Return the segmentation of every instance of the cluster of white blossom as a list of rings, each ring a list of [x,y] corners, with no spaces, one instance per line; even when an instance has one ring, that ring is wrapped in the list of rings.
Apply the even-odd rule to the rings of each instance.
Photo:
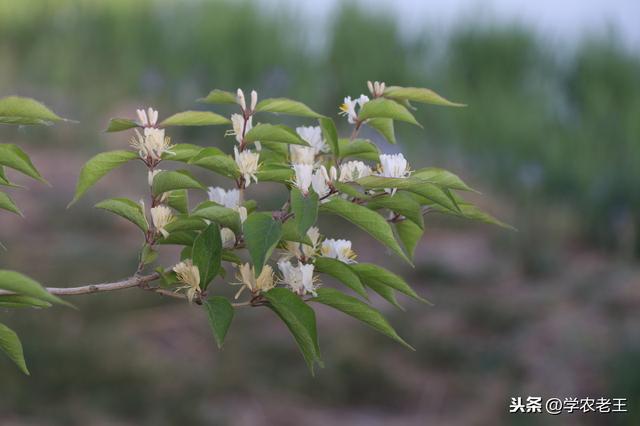
[[[131,139],[130,144],[133,149],[137,150],[142,160],[148,165],[152,166],[160,161],[164,153],[174,154],[170,151],[171,147],[170,138],[166,137],[164,129],[157,127],[158,111],[148,107],[148,112],[143,109],[138,109],[137,112],[140,124],[144,128],[142,133],[136,129],[135,136]]]

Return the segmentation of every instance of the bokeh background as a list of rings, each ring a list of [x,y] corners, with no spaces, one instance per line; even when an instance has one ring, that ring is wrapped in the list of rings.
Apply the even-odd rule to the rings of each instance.
[[[216,350],[202,310],[136,290],[74,299],[81,310],[1,311],[2,320],[20,333],[33,376],[24,378],[6,359],[0,358],[0,425],[546,425],[640,425],[640,233],[640,33],[640,6],[632,0],[582,2],[466,1],[324,1],[0,0],[0,96],[16,94],[40,98],[60,114],[80,122],[45,128],[0,128],[0,140],[24,145],[53,188],[14,178],[31,188],[14,194],[27,217],[1,216],[0,238],[9,250],[0,254],[0,267],[22,271],[51,286],[121,279],[135,269],[139,238],[127,223],[90,207],[103,198],[125,195],[137,200],[144,192],[145,172],[132,164],[109,176],[74,207],[66,211],[81,164],[98,151],[125,148],[129,135],[102,133],[111,116],[131,116],[136,106],[155,105],[164,115],[198,106],[193,101],[213,88],[257,88],[262,96],[284,96],[302,100],[321,113],[335,115],[342,97],[366,92],[365,80],[430,87],[449,98],[470,104],[465,110],[422,106],[417,114],[426,131],[398,124],[399,147],[388,146],[371,134],[384,150],[403,149],[414,167],[439,166],[454,171],[484,194],[475,200],[487,210],[518,228],[518,232],[428,215],[427,232],[417,251],[415,269],[408,268],[361,232],[352,237],[360,258],[382,264],[407,277],[436,306],[430,307],[405,300],[406,313],[377,301],[401,334],[418,349],[412,353],[344,316],[319,309],[319,332],[326,366],[312,379],[286,330],[270,312],[256,309],[238,312],[223,351]],[[532,395],[547,397],[628,397],[628,415],[509,416],[509,398]],[[220,128],[172,130],[174,141],[231,147]],[[278,194],[254,194],[267,206]],[[176,252],[168,247],[162,257],[169,263]],[[221,184],[212,174],[200,174],[207,182]],[[343,224],[326,222],[338,236]]]

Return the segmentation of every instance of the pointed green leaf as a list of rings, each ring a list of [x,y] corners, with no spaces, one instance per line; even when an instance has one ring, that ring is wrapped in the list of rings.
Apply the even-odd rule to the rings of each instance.
[[[317,290],[317,296],[310,300],[332,307],[365,323],[374,329],[412,350],[416,350],[403,339],[402,339],[388,322],[380,313],[355,297],[349,296],[331,288],[324,287]]]
[[[169,233],[180,231],[201,231],[207,226],[206,222],[202,219],[197,217],[184,215],[179,215],[171,222],[165,226],[165,230]]]
[[[378,281],[370,279],[368,280],[360,276],[361,282],[371,289],[392,305],[400,310],[405,311],[405,308],[397,301],[396,294],[394,289],[385,285]]]
[[[167,204],[174,209],[180,213],[184,214],[188,214],[189,210],[189,203],[188,192],[185,188],[181,190],[175,190],[170,192],[167,200]]]
[[[218,224],[222,227],[230,228],[236,235],[240,234],[242,230],[240,217],[237,211],[217,204],[211,201],[205,201],[194,208],[192,212],[192,216],[209,220]]]
[[[203,148],[198,154],[191,158],[189,164],[196,165],[215,172],[227,177],[234,179],[239,177],[240,175],[237,164],[233,158],[223,153],[218,148]]]
[[[176,231],[169,234],[169,236],[165,238],[161,238],[158,242],[158,244],[167,245],[173,245],[192,246],[198,234],[196,231]]]
[[[89,160],[82,168],[78,180],[74,197],[69,206],[73,205],[86,191],[108,173],[112,170],[130,161],[138,158],[138,154],[131,151],[117,150],[119,151],[111,151],[98,154]]]
[[[282,235],[282,225],[280,221],[276,221],[269,213],[264,212],[250,214],[243,225],[244,237],[253,264],[255,269],[255,275],[259,276],[265,263],[270,257],[275,247],[280,240]]]
[[[355,204],[339,198],[333,198],[320,206],[320,211],[338,215],[353,223],[368,233],[380,242],[388,247],[410,264],[411,260],[407,257],[395,239],[393,232],[388,222],[377,213],[363,206]]]
[[[217,224],[211,223],[197,237],[194,242],[192,250],[192,260],[194,265],[198,267],[200,275],[200,286],[204,291],[210,282],[218,273],[221,266],[222,243],[220,234],[220,230]]]
[[[0,349],[5,352],[8,357],[12,360],[25,375],[30,375],[24,357],[22,345],[16,333],[0,322]]]
[[[281,240],[286,241],[290,241],[302,243],[311,246],[312,242],[306,234],[300,234],[296,225],[293,221],[285,221],[282,226],[282,235]]]
[[[43,104],[40,102],[30,98],[13,96],[0,99],[0,124],[30,125],[37,124],[43,124],[47,125],[56,122],[64,120]]]
[[[339,139],[339,151],[340,153],[339,158],[348,158],[350,157],[362,160],[379,161],[380,152],[377,146],[371,141],[363,139],[356,139],[352,141],[348,139]]]
[[[0,295],[0,307],[11,308],[21,308],[25,307],[38,308],[46,308],[51,307],[51,303],[38,299],[28,296],[13,294],[7,295]]]
[[[363,282],[376,281],[422,302],[429,303],[428,301],[420,296],[408,285],[404,279],[390,271],[377,265],[368,263],[358,263],[350,266],[358,274]]]
[[[333,277],[338,280],[364,298],[367,300],[368,296],[358,276],[350,267],[350,266],[336,259],[324,257],[318,257],[314,260],[315,270],[320,273],[324,273]]]
[[[170,152],[164,152],[161,159],[165,160],[178,161],[187,163],[195,156],[200,153],[203,149],[202,147],[197,145],[191,144],[176,144],[171,147]],[[220,154],[224,153],[216,148],[210,148],[217,150]]]
[[[0,289],[22,295],[33,297],[47,302],[67,305],[69,304],[56,296],[51,294],[37,282],[30,278],[18,272],[6,270],[0,270]]]
[[[294,172],[292,168],[288,166],[277,164],[263,164],[260,168],[256,174],[259,182],[276,182],[280,183],[289,184],[292,180],[294,176]]]
[[[294,214],[294,223],[296,224],[299,235],[305,235],[308,229],[315,224],[318,215],[319,199],[318,195],[315,192],[311,191],[305,196],[297,188],[291,189],[291,210]]]
[[[214,125],[231,124],[230,120],[223,116],[209,111],[183,111],[175,114],[167,118],[160,123],[160,127],[177,126],[203,126]]]
[[[338,134],[336,126],[334,121],[330,118],[320,118],[319,122],[324,138],[328,144],[331,149],[331,152],[338,158],[340,154],[338,139]]]
[[[0,165],[2,165],[16,170],[32,178],[40,181],[48,185],[48,183],[40,174],[35,167],[26,153],[15,144],[0,144]]]
[[[186,170],[179,170],[177,171],[163,171],[155,175],[153,182],[152,189],[153,194],[156,196],[169,191],[184,189],[205,189],[204,185],[203,185]]]
[[[301,138],[294,130],[284,125],[259,124],[246,133],[245,138],[245,142],[265,141],[308,146],[308,143]]]
[[[140,204],[125,198],[114,198],[110,199],[104,200],[95,205],[96,208],[106,210],[116,214],[128,220],[133,223],[145,233],[148,229],[148,224],[141,206]]]
[[[213,104],[233,104],[237,103],[236,96],[234,93],[217,89],[213,89],[207,96],[203,98],[198,99],[198,102]]]
[[[314,111],[304,104],[300,102],[284,98],[273,98],[271,99],[266,99],[258,103],[256,107],[256,112],[265,112],[280,113],[290,115],[317,118],[322,118],[323,116]]]
[[[365,123],[374,129],[382,135],[388,142],[392,144],[396,144],[396,140],[395,136],[393,119],[388,118],[374,118],[369,120]]]
[[[20,216],[24,216],[20,210],[15,203],[8,194],[4,193],[5,192],[0,192],[0,209],[6,210]]]
[[[364,104],[358,114],[358,119],[362,121],[373,118],[387,118],[399,121],[402,121],[422,127],[408,109],[393,100],[381,98],[377,98]]]
[[[372,198],[367,203],[367,207],[374,210],[385,208],[397,213],[407,218],[417,224],[420,228],[424,227],[424,223],[421,205],[413,198],[408,194],[401,192],[396,192],[394,195],[386,194]]]
[[[446,99],[429,89],[423,88],[410,87],[388,86],[384,92],[384,96],[390,98],[404,100],[437,105],[457,107],[462,107],[466,106],[465,104],[452,102]]]
[[[225,338],[234,316],[234,310],[231,304],[226,298],[219,296],[213,296],[202,302],[207,311],[209,322],[217,344],[218,348],[222,347]]]
[[[117,132],[127,130],[134,128],[140,127],[140,124],[135,121],[130,119],[120,118],[112,118],[109,123],[107,128],[104,132]]]
[[[304,358],[312,374],[314,374],[314,367],[316,362],[322,366],[318,341],[315,312],[296,295],[289,290],[284,288],[274,288],[263,294],[269,302],[269,306],[283,321],[293,335]]]
[[[457,190],[477,192],[465,183],[456,175],[446,170],[438,168],[423,168],[413,172],[411,176],[415,178],[419,178],[430,182],[445,188]]]
[[[415,249],[417,245],[421,239],[424,232],[424,229],[419,226],[414,222],[410,220],[405,220],[399,222],[395,224],[397,233],[400,240],[403,244],[410,258],[414,258]]]

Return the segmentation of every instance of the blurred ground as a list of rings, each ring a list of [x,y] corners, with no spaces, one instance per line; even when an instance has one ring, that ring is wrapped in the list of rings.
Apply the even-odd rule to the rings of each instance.
[[[570,48],[520,26],[464,26],[444,35],[417,28],[412,39],[400,35],[397,24],[362,8],[347,6],[331,15],[325,51],[311,53],[304,45],[312,37],[285,9],[275,16],[262,14],[250,3],[196,2],[178,8],[174,2],[0,1],[0,95],[18,93],[43,99],[62,114],[81,122],[46,128],[0,129],[0,140],[21,144],[54,187],[50,188],[14,177],[30,190],[12,193],[27,218],[1,216],[0,239],[9,249],[0,255],[0,267],[22,271],[52,286],[125,278],[135,269],[139,240],[128,225],[90,206],[112,195],[140,198],[146,178],[133,164],[109,176],[74,207],[66,211],[80,166],[96,151],[125,148],[129,135],[100,133],[111,116],[126,116],[143,103],[157,105],[164,114],[195,107],[193,101],[213,88],[257,87],[265,97],[279,95],[303,100],[317,110],[334,116],[342,96],[362,92],[366,78],[432,87],[448,97],[470,103],[466,110],[422,108],[417,117],[426,125],[424,134],[399,124],[397,136],[415,168],[429,165],[449,168],[482,192],[475,202],[519,229],[514,232],[427,215],[427,234],[416,252],[416,269],[410,270],[361,232],[352,239],[359,258],[384,265],[403,275],[436,306],[431,307],[404,300],[405,313],[376,300],[401,335],[418,349],[412,353],[346,317],[319,308],[320,341],[326,366],[312,379],[286,330],[269,311],[254,308],[238,312],[223,351],[216,350],[203,312],[179,302],[136,291],[75,299],[80,310],[2,311],[0,317],[21,335],[33,376],[24,378],[4,359],[0,359],[0,424],[13,426],[66,425],[425,425],[635,425],[640,423],[640,375],[635,368],[640,350],[640,270],[638,263],[640,124],[640,58],[613,39],[588,38]],[[516,416],[507,414],[510,396],[628,397],[629,415]],[[175,141],[229,147],[219,128],[173,132]],[[167,247],[162,259],[172,262],[176,251]],[[323,224],[339,236],[342,223]],[[210,174],[200,174],[209,183],[221,184]],[[267,205],[270,194],[255,194]]]

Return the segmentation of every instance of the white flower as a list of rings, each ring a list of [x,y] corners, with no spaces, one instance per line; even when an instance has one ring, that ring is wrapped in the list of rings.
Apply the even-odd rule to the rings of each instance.
[[[315,149],[312,147],[297,145],[289,145],[291,160],[291,164],[314,164],[315,160]]]
[[[356,254],[351,248],[351,241],[342,239],[327,239],[322,242],[321,252],[324,257],[334,258],[346,263],[355,263]]]
[[[226,190],[220,187],[208,187],[208,194],[209,200],[228,208],[234,209],[240,206],[240,191],[237,189],[232,189]]]
[[[156,231],[161,233],[165,239],[170,234],[164,228],[175,219],[170,208],[163,205],[158,205],[160,206],[152,207],[150,210],[153,226],[155,227]]]
[[[258,99],[258,95],[256,91],[254,90],[252,90],[251,95],[251,111],[255,111]]]
[[[162,171],[164,171],[160,169],[156,169],[152,170],[149,170],[148,173],[148,185],[151,186],[153,185],[153,181],[156,175]]]
[[[234,247],[236,242],[236,237],[234,233],[231,229],[227,228],[222,228],[220,232],[221,235],[222,245],[223,248],[229,249]]]
[[[244,179],[244,186],[246,189],[249,185],[252,178],[257,184],[257,178],[256,174],[258,170],[259,166],[259,154],[251,152],[250,150],[246,150],[239,152],[238,148],[234,147],[235,160],[238,167],[240,173]]]
[[[143,160],[147,160],[149,159],[155,162],[159,161],[165,152],[173,154],[170,150],[171,146],[169,137],[165,137],[165,130],[152,127],[146,127],[144,130],[144,134],[142,134],[135,128],[135,135],[130,142],[130,146],[135,149]]]
[[[380,82],[376,81],[372,83],[371,81],[368,81],[367,84],[369,90],[372,96],[375,98],[383,96],[386,86],[384,82]]]
[[[296,131],[301,138],[309,144],[309,146],[313,148],[316,155],[322,152],[329,152],[329,147],[325,141],[323,140],[321,128],[318,126],[302,126],[296,128]]]
[[[311,246],[305,244],[301,244],[302,252],[306,258],[310,258],[315,256],[318,250],[318,244],[320,240],[320,235],[318,227],[311,227],[307,232],[307,236],[308,236],[312,244]]]
[[[330,171],[332,178],[328,174],[325,166],[322,166],[316,170],[313,175],[311,184],[313,189],[318,195],[320,198],[324,197],[330,193],[331,190],[330,183],[336,179],[337,173],[336,168],[332,166]]]
[[[269,265],[264,265],[260,274],[256,279],[255,274],[255,268],[248,263],[238,266],[238,272],[235,277],[240,281],[233,284],[242,286],[235,296],[236,300],[245,288],[248,288],[252,294],[260,292],[265,292],[274,287],[274,275],[272,267]]]
[[[307,195],[312,182],[313,165],[305,164],[293,164],[293,168],[295,173],[294,185],[305,195]]]
[[[239,88],[238,87],[237,92],[236,101],[240,106],[243,111],[246,110],[246,104],[245,97],[243,91]]]
[[[278,267],[283,275],[282,282],[290,287],[297,295],[311,294],[315,297],[317,295],[315,291],[317,278],[313,276],[314,268],[314,264],[298,264],[297,266],[293,266],[290,261],[278,261]]]
[[[179,281],[184,284],[175,291],[182,290],[186,290],[186,295],[189,302],[192,302],[195,297],[200,291],[200,279],[198,267],[194,265],[190,259],[188,259],[174,266],[173,270],[176,274]]]
[[[158,111],[151,108],[148,108],[147,112],[143,109],[137,109],[137,113],[140,124],[144,127],[155,127],[158,119]]]
[[[369,176],[373,173],[370,167],[364,163],[360,161],[350,161],[345,163],[340,166],[340,171],[339,182],[351,182],[363,177]]]
[[[361,109],[365,103],[369,102],[369,98],[365,95],[361,93],[361,96],[357,99],[352,100],[350,96],[345,97],[343,103],[340,107],[340,114],[345,115],[347,118],[349,123],[353,124],[357,122],[358,117],[358,113],[356,111],[356,105]]]
[[[241,223],[244,223],[247,218],[248,214],[246,207],[242,206],[240,206],[235,209],[238,213],[240,217]]]
[[[405,177],[409,175],[409,168],[407,160],[406,160],[401,152],[397,154],[384,154],[380,155],[380,170],[379,175],[384,177],[397,178],[401,178]]]

